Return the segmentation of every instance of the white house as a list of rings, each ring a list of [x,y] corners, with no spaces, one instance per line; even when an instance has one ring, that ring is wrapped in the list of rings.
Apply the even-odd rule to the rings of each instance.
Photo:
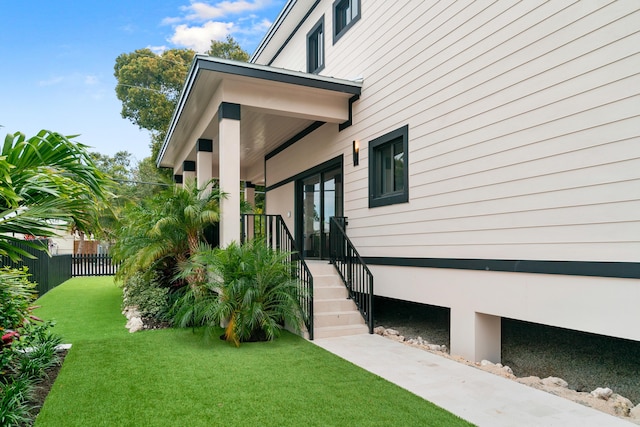
[[[247,64],[201,56],[195,58],[157,164],[172,168],[178,179],[220,177],[221,188],[231,196],[222,205],[221,244],[239,239],[239,198],[241,180],[266,185],[266,213],[281,214],[307,258],[326,258],[326,225],[331,216],[348,216],[347,234],[375,276],[375,295],[451,308],[451,352],[475,360],[500,360],[500,318],[504,317],[640,341],[640,4],[637,0],[605,1],[477,1],[289,0]]]

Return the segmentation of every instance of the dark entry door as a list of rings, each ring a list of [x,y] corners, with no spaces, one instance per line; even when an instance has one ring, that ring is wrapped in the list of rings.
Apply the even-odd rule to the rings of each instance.
[[[298,211],[298,237],[305,258],[327,258],[329,253],[329,221],[331,216],[342,216],[343,193],[341,165],[313,173],[300,180],[297,187],[298,195],[297,199],[301,205]]]

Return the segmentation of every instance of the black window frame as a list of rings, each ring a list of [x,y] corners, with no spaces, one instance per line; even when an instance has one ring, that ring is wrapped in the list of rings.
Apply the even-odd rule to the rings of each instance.
[[[324,39],[325,35],[324,26],[324,14],[321,18],[312,28],[307,34],[307,72],[314,74],[318,74],[325,66],[325,50],[324,48],[325,44]],[[311,53],[317,56],[317,49],[319,49],[320,63],[318,66],[312,69]],[[315,41],[315,49],[312,48],[312,42]],[[318,31],[320,31],[320,37],[318,37]],[[321,43],[317,43],[319,39]]]
[[[369,142],[368,156],[369,158],[369,208],[392,205],[392,204],[405,203],[409,201],[409,183],[408,179],[409,175],[408,170],[409,161],[408,152],[408,125],[403,126]],[[401,191],[389,192],[382,194],[379,188],[378,179],[380,173],[376,153],[386,147],[395,144],[401,140],[402,141],[403,153],[403,174],[404,186]]]
[[[333,15],[333,45],[361,18],[361,0],[335,0],[332,7]],[[357,3],[357,15],[352,17],[350,21],[343,26],[342,28],[338,28],[338,24],[340,21],[338,18],[338,8],[346,1],[352,5]]]

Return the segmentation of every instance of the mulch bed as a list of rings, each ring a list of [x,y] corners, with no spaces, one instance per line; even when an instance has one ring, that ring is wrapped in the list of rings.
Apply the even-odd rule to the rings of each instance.
[[[59,358],[59,363],[48,369],[45,376],[40,383],[39,382],[35,388],[33,397],[29,404],[32,408],[30,412],[34,421],[40,411],[48,394],[52,388],[62,366],[62,364],[69,350],[62,350],[58,352]]]

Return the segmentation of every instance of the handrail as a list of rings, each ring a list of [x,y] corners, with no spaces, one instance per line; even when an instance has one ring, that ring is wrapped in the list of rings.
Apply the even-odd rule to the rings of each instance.
[[[241,219],[241,243],[257,238],[264,239],[267,246],[275,250],[286,252],[290,254],[288,261],[295,266],[295,275],[297,279],[300,298],[300,305],[303,311],[304,321],[310,340],[314,340],[313,317],[313,278],[308,267],[296,246],[294,240],[281,215],[242,214]]]
[[[373,333],[373,276],[345,232],[346,223],[346,217],[330,217],[330,260],[340,275],[349,293],[349,297],[353,300],[368,326],[370,335]]]

